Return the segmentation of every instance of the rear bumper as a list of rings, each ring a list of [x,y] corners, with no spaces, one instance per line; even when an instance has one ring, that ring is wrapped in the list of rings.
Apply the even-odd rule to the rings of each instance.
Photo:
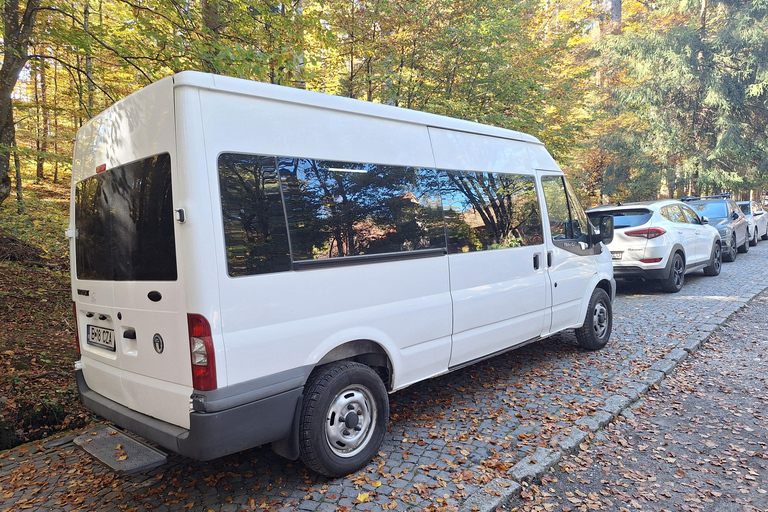
[[[622,267],[614,267],[614,276],[616,279],[635,278],[641,278],[651,280],[666,279],[669,275],[669,268],[647,269],[637,266],[624,266]]]
[[[303,392],[303,386],[242,405],[215,412],[190,412],[190,429],[185,429],[132,410],[97,393],[88,387],[81,369],[76,371],[76,379],[81,399],[84,405],[105,419],[166,449],[197,460],[209,460],[282,439],[287,438],[291,432],[295,411]]]

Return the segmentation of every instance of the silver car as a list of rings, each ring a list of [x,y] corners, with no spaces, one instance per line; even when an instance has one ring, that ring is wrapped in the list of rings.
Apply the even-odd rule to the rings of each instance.
[[[738,204],[745,216],[748,222],[749,238],[749,245],[753,246],[757,245],[757,239],[768,240],[768,214],[756,201],[739,201]]]

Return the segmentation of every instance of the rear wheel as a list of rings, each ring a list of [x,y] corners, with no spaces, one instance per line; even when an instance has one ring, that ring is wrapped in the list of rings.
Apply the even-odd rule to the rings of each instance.
[[[719,243],[715,243],[715,244],[712,250],[712,254],[710,262],[710,265],[704,268],[704,274],[708,276],[715,276],[719,275],[721,270],[722,264],[722,250]]]
[[[679,253],[674,253],[669,276],[665,279],[661,280],[661,287],[666,292],[675,293],[681,290],[684,282],[685,272],[685,264],[683,258]]]
[[[389,407],[387,391],[381,379],[370,367],[355,362],[342,361],[317,368],[310,377],[306,386],[300,421],[299,443],[301,459],[307,467],[321,474],[332,477],[340,477],[358,470],[367,465],[377,452],[383,440],[389,416]]]
[[[747,232],[744,242],[741,246],[738,247],[738,252],[743,253],[748,253],[750,244],[749,241],[749,233]]]
[[[731,237],[728,244],[728,251],[723,253],[723,261],[730,262],[735,261],[737,254],[736,238],[734,233]]]
[[[583,325],[575,330],[576,337],[579,344],[582,348],[589,350],[598,350],[605,347],[610,337],[612,329],[612,306],[610,298],[607,292],[601,288],[596,288],[592,293]]]

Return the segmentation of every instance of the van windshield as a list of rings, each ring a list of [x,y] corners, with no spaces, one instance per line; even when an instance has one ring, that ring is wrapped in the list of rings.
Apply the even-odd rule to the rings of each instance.
[[[170,155],[165,153],[108,170],[77,183],[75,192],[76,262],[77,278],[82,279],[126,281],[171,281],[177,278],[173,214]]]

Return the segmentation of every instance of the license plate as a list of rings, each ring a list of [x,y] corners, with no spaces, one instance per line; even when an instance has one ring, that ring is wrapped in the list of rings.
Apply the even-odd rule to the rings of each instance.
[[[613,261],[614,260],[621,260],[622,258],[623,252],[616,251],[612,251],[611,253]]]
[[[115,339],[113,330],[92,325],[87,325],[87,343],[91,345],[100,347],[111,351],[115,351]]]

